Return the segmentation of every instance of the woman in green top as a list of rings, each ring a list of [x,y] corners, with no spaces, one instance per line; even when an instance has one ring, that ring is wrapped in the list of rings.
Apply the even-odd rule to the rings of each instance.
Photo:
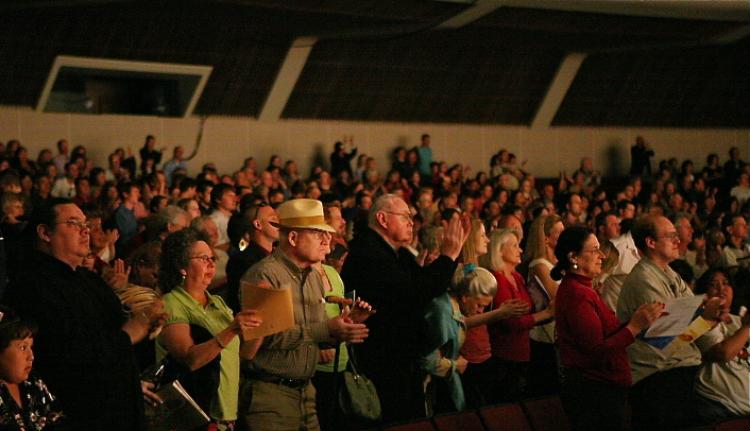
[[[252,359],[263,339],[258,339],[245,343],[240,340],[243,330],[260,326],[261,321],[254,310],[244,310],[235,316],[221,298],[206,292],[216,272],[216,258],[205,236],[195,229],[189,228],[169,235],[163,243],[159,274],[160,287],[165,294],[163,298],[165,310],[170,316],[156,344],[158,362],[168,354],[192,371],[200,369],[219,357],[218,387],[215,393],[210,395],[209,405],[203,406],[213,422],[210,426],[214,429],[230,428],[237,417],[240,369],[240,359]],[[214,337],[198,343],[194,340],[191,326],[203,328]]]

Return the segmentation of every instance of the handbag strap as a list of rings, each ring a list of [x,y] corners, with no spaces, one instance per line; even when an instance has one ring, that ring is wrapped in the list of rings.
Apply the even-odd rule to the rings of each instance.
[[[347,344],[345,345],[346,347],[348,352],[349,358],[348,362],[350,366],[351,370],[354,375],[359,375],[359,373],[357,369],[357,365],[356,358],[354,353],[354,349],[352,348]]]
[[[338,343],[335,350],[334,364],[333,373],[333,392],[336,397],[338,396],[339,387],[338,370],[339,367],[341,343]]]

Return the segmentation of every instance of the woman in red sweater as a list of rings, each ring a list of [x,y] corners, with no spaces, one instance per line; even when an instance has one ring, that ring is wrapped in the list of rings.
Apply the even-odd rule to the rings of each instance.
[[[592,288],[592,279],[599,275],[604,254],[600,250],[597,237],[585,226],[572,226],[563,231],[554,250],[558,261],[551,273],[553,279],[563,278],[557,292],[555,314],[560,360],[563,371],[561,396],[564,408],[575,430],[623,430],[624,410],[628,388],[631,384],[631,372],[625,348],[634,341],[634,337],[649,326],[659,315],[663,307],[660,303],[645,304],[638,309],[629,322],[622,324]]]
[[[516,271],[516,267],[521,261],[521,250],[516,231],[512,229],[502,229],[493,232],[490,241],[490,266],[498,285],[492,308],[497,308],[506,301],[516,299],[526,303],[532,308],[530,313],[488,324],[492,356],[497,359],[501,383],[498,389],[501,393],[499,399],[504,402],[517,401],[523,396],[525,368],[530,359],[530,345],[529,330],[535,325],[553,317],[553,305],[543,310],[533,310],[533,305],[522,276]]]

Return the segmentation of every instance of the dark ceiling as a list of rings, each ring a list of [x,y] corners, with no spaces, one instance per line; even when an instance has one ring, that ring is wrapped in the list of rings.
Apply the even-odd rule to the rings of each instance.
[[[719,44],[716,39],[748,23],[739,22],[627,16],[503,7],[461,28],[440,30],[437,25],[470,7],[466,4],[440,1],[376,0],[279,1],[247,0],[56,1],[28,0],[0,4],[0,104],[35,106],[56,55],[68,55],[206,65],[215,67],[196,110],[198,114],[258,117],[292,41],[299,36],[319,36],[281,117],[285,118],[530,125],[564,56],[571,51],[588,53],[552,124],[565,126],[750,127],[750,73],[750,43],[740,35],[730,43]]]

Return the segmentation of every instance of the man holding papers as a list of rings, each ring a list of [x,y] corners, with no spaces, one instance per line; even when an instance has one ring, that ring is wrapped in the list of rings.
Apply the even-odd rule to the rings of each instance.
[[[321,201],[309,199],[293,199],[278,206],[279,246],[272,254],[249,269],[241,280],[253,285],[275,289],[287,289],[291,291],[294,327],[266,337],[254,360],[243,363],[242,369],[247,382],[242,386],[240,407],[246,426],[254,431],[275,430],[320,430],[315,409],[315,390],[310,381],[318,361],[320,343],[334,344],[337,340],[360,344],[368,336],[368,329],[361,322],[369,315],[356,308],[352,313],[328,319],[325,312],[323,279],[317,271],[311,271],[311,264],[322,261],[328,252],[332,234],[336,231],[325,223]]]
[[[693,381],[701,361],[700,351],[691,343],[686,343],[674,351],[664,351],[647,343],[639,337],[628,349],[628,353],[634,386],[631,395],[631,403],[633,407],[633,428],[641,430],[660,429],[675,429],[688,425],[694,425],[696,420],[692,406]],[[679,257],[679,236],[674,226],[667,218],[660,216],[646,216],[636,222],[631,232],[635,243],[643,257],[635,266],[624,282],[617,306],[617,314],[620,321],[628,321],[641,304],[652,302],[667,302],[672,299],[694,295],[689,287],[667,264]],[[714,322],[720,315],[720,300],[711,300],[705,307],[701,318]]]

